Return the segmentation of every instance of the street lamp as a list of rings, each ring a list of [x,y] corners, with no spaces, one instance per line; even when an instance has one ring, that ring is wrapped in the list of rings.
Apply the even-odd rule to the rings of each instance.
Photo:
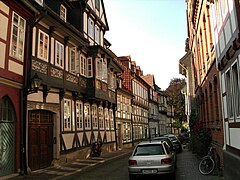
[[[37,93],[41,84],[42,80],[37,74],[36,72],[35,74],[31,79],[31,87],[26,89],[25,93],[26,91],[26,95],[27,94]]]

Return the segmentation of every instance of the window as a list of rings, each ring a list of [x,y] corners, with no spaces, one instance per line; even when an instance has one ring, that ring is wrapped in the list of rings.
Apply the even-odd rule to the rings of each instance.
[[[237,67],[237,63],[235,63],[232,68],[233,84],[232,82],[233,86],[233,90],[235,105],[236,111],[236,115],[239,116],[240,114],[240,95],[239,97],[240,92],[238,91],[240,91],[239,86],[239,75],[238,71],[239,72]]]
[[[228,12],[228,7],[227,0],[216,0],[216,6],[217,22],[218,30],[220,30],[223,22],[224,22]]]
[[[71,100],[65,99],[64,102],[64,123],[63,125],[64,129],[63,129],[64,131],[69,130],[71,130]]]
[[[24,55],[24,51],[25,35],[25,31],[26,21],[20,16],[17,13],[13,12],[12,21],[12,27],[11,38],[11,42],[10,49],[11,47],[10,54],[11,56],[16,58],[22,61],[23,61]]]
[[[100,10],[100,0],[95,0],[95,6],[97,10]]]
[[[103,108],[101,107],[98,108],[99,124],[99,129],[104,129],[104,121],[103,112]]]
[[[96,78],[102,81],[107,83],[108,77],[107,62],[106,60],[103,60],[103,58],[100,58],[96,60]]]
[[[105,107],[104,112],[105,126],[108,131],[109,129],[109,118],[108,109],[106,108]]]
[[[92,38],[94,38],[94,24],[91,18],[89,18],[88,21],[88,35]]]
[[[107,83],[107,63],[105,59],[102,63],[102,81]]]
[[[92,105],[92,121],[93,129],[97,129],[98,128],[98,124],[97,111],[97,106],[96,105]]]
[[[64,64],[63,65],[64,59],[64,48],[63,44],[59,43],[61,42],[56,41],[55,54],[55,65],[59,67],[63,68]]]
[[[60,17],[62,20],[66,22],[67,10],[64,6],[65,5],[61,5],[60,8]]]
[[[92,58],[87,58],[87,77],[92,77],[93,76],[92,65]]]
[[[87,77],[91,77],[93,76],[92,72],[93,74],[92,69],[92,58],[87,58],[86,60],[86,57],[82,55],[80,55],[80,74],[83,76]]]
[[[48,61],[48,56],[49,40],[49,36],[45,33],[43,31],[39,30],[39,36],[38,40],[39,38],[38,45],[38,58],[42,59],[43,60]]]
[[[76,122],[77,130],[82,130],[83,128],[83,103],[81,101],[77,101],[76,104]]]
[[[103,59],[101,58],[97,60],[96,63],[96,78],[101,80],[102,74],[102,63]]]
[[[86,58],[85,57],[81,55],[80,58],[80,73],[81,75],[86,76]]]
[[[233,113],[232,100],[232,96],[231,83],[231,79],[230,72],[229,70],[226,74],[226,86],[227,96],[227,100],[228,108],[227,106],[228,110],[227,108],[228,112],[228,118],[233,118]]]
[[[78,73],[77,64],[77,54],[76,47],[72,47],[74,48],[70,48],[69,53],[69,57],[70,69],[69,67],[70,71],[70,72],[74,73]]]
[[[109,113],[110,127],[111,130],[114,130],[114,123],[113,116],[113,112],[110,108]]]
[[[35,0],[39,5],[43,6],[43,0]]]
[[[95,42],[98,44],[100,44],[100,34],[98,26],[95,26]]]
[[[85,104],[84,107],[84,115],[85,125],[85,129],[90,129],[91,127],[91,120],[90,105],[89,104]]]

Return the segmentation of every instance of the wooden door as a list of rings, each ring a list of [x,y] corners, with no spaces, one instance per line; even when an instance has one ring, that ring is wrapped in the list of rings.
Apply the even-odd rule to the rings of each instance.
[[[52,113],[48,111],[40,110],[36,110],[38,111],[30,111],[29,114],[29,166],[31,170],[35,170],[43,168],[50,166],[53,159],[53,113]]]

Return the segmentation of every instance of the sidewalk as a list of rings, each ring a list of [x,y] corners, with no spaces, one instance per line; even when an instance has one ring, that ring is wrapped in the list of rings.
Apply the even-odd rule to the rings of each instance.
[[[125,149],[119,150],[106,153],[103,152],[101,156],[99,157],[93,157],[85,159],[76,159],[76,161],[68,163],[64,163],[58,166],[53,166],[35,171],[32,172],[27,175],[21,176],[17,176],[9,179],[32,179],[37,180],[48,179],[55,180],[60,178],[63,176],[68,176],[81,171],[85,169],[90,168],[94,166],[101,165],[101,164],[121,157],[132,152],[132,148],[127,148]]]
[[[198,169],[198,164],[200,160],[199,161],[193,153],[189,150],[188,150],[186,146],[183,146],[183,150],[181,153],[177,154],[177,167],[176,176],[176,180],[225,180],[223,179],[225,178],[212,175],[213,174],[205,176],[200,173]]]

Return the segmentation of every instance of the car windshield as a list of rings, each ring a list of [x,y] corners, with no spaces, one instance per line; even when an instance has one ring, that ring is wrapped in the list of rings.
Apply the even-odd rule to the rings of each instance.
[[[163,148],[161,144],[148,144],[146,145],[138,145],[135,151],[134,155],[137,156],[155,155],[163,155],[164,153],[164,152]]]

